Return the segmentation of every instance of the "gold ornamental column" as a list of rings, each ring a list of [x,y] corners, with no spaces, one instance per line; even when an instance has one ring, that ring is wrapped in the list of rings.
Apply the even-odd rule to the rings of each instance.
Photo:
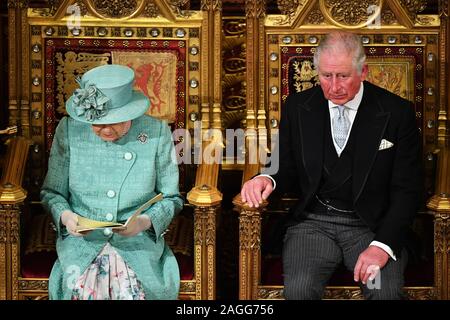
[[[222,0],[201,0],[201,9],[208,18],[203,20],[202,31],[202,47],[207,49],[208,55],[202,54],[202,64],[209,66],[203,69],[202,76],[201,126],[200,130],[201,144],[201,164],[197,167],[195,186],[187,195],[187,201],[195,206],[194,213],[194,246],[195,254],[194,269],[196,281],[196,299],[207,300],[214,300],[216,296],[216,217],[220,209],[222,195],[217,188],[219,167],[221,162],[216,160],[222,157],[222,151],[223,147],[221,129],[221,80],[222,20]],[[203,137],[205,130],[211,130],[207,138]],[[204,157],[207,152],[209,160]],[[214,38],[213,42],[207,41]]]
[[[433,211],[435,217],[434,224],[435,277],[436,297],[439,299],[446,300],[450,298],[450,236],[450,144],[448,116],[450,111],[450,88],[448,64],[448,57],[450,57],[450,42],[448,41],[450,26],[448,0],[443,1],[439,1],[439,12],[441,20],[440,47],[440,55],[439,59],[440,63],[440,98],[438,118],[438,171],[436,175],[436,187],[435,194],[428,202],[427,207]]]
[[[8,60],[9,72],[9,103],[8,107],[9,111],[9,124],[19,126],[19,134],[26,137],[30,137],[30,122],[29,117],[30,111],[29,96],[29,50],[24,48],[29,42],[29,29],[27,21],[27,14],[28,0],[8,0],[8,27],[9,55]]]
[[[265,71],[264,28],[264,23],[266,8],[266,0],[246,0],[246,26],[247,30],[246,49],[247,94],[246,99],[247,106],[245,148],[245,163],[242,184],[260,172],[259,154],[251,155],[249,150],[255,150],[261,139],[267,141],[266,130],[266,114],[263,87],[261,83],[265,83]],[[259,208],[250,208],[242,202],[240,194],[233,198],[234,209],[239,215],[239,300],[256,299],[260,275],[260,271],[261,215],[268,203],[264,202]]]
[[[20,224],[21,208],[26,197],[27,193],[21,186],[26,161],[28,153],[29,143],[26,139],[21,137],[11,139],[9,144],[2,176],[0,182],[0,300],[18,300],[18,279],[20,272]]]

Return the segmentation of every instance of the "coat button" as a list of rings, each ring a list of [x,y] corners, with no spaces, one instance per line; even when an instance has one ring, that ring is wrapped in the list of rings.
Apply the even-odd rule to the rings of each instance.
[[[113,214],[109,213],[107,213],[105,217],[107,221],[112,221],[114,217]]]
[[[124,155],[124,159],[127,160],[131,160],[133,157],[132,153],[128,152],[127,151]]]
[[[110,236],[112,233],[112,232],[111,228],[106,228],[103,230],[103,234],[106,236]]]
[[[109,190],[108,192],[107,190],[107,195],[110,199],[111,198],[115,197],[115,193],[116,194],[114,190]]]

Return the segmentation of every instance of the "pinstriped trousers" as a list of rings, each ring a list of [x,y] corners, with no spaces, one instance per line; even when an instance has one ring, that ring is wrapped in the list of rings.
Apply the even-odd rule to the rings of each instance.
[[[286,299],[301,300],[312,300],[321,299],[328,281],[337,267],[343,262],[347,269],[353,273],[358,257],[369,245],[374,237],[374,233],[354,214],[344,214],[333,210],[323,213],[308,213],[305,219],[298,224],[288,228],[284,238],[283,250],[284,294]],[[407,262],[407,253],[404,248],[401,255],[397,257],[397,262],[389,257],[388,263],[381,270],[381,279],[379,289],[371,289],[359,282],[365,299],[384,300],[404,299],[405,295],[403,291],[404,279],[403,275]]]

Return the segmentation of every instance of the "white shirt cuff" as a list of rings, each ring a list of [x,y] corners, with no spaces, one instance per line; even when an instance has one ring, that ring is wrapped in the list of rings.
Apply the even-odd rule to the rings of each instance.
[[[257,176],[259,176],[266,177],[270,179],[271,179],[273,185],[273,189],[274,191],[276,187],[276,183],[275,180],[269,175],[265,174],[261,174]]]
[[[391,248],[387,245],[381,242],[377,241],[372,241],[369,246],[376,246],[382,249],[395,261],[396,261],[396,257]]]

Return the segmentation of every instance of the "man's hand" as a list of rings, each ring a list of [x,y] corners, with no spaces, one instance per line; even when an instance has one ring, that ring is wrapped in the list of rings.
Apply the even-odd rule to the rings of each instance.
[[[131,237],[137,235],[137,234],[150,228],[152,224],[150,218],[146,215],[140,215],[135,218],[131,219],[127,224],[127,228],[125,230],[117,231],[113,229],[115,228],[111,229],[118,234],[125,237]]]
[[[78,226],[78,215],[70,210],[66,210],[62,212],[61,217],[61,222],[66,228],[69,233],[70,234],[77,237],[83,236],[84,235],[80,233],[76,231],[76,230]]]
[[[262,176],[258,176],[250,180],[245,183],[241,191],[241,198],[243,202],[248,204],[249,207],[259,207],[263,200],[266,200],[273,190],[272,182],[270,178]]]
[[[382,249],[376,246],[370,246],[360,254],[354,269],[354,281],[356,282],[360,281],[365,285],[370,275],[370,279],[373,280],[378,272],[385,266],[388,261],[389,257],[388,253]]]

